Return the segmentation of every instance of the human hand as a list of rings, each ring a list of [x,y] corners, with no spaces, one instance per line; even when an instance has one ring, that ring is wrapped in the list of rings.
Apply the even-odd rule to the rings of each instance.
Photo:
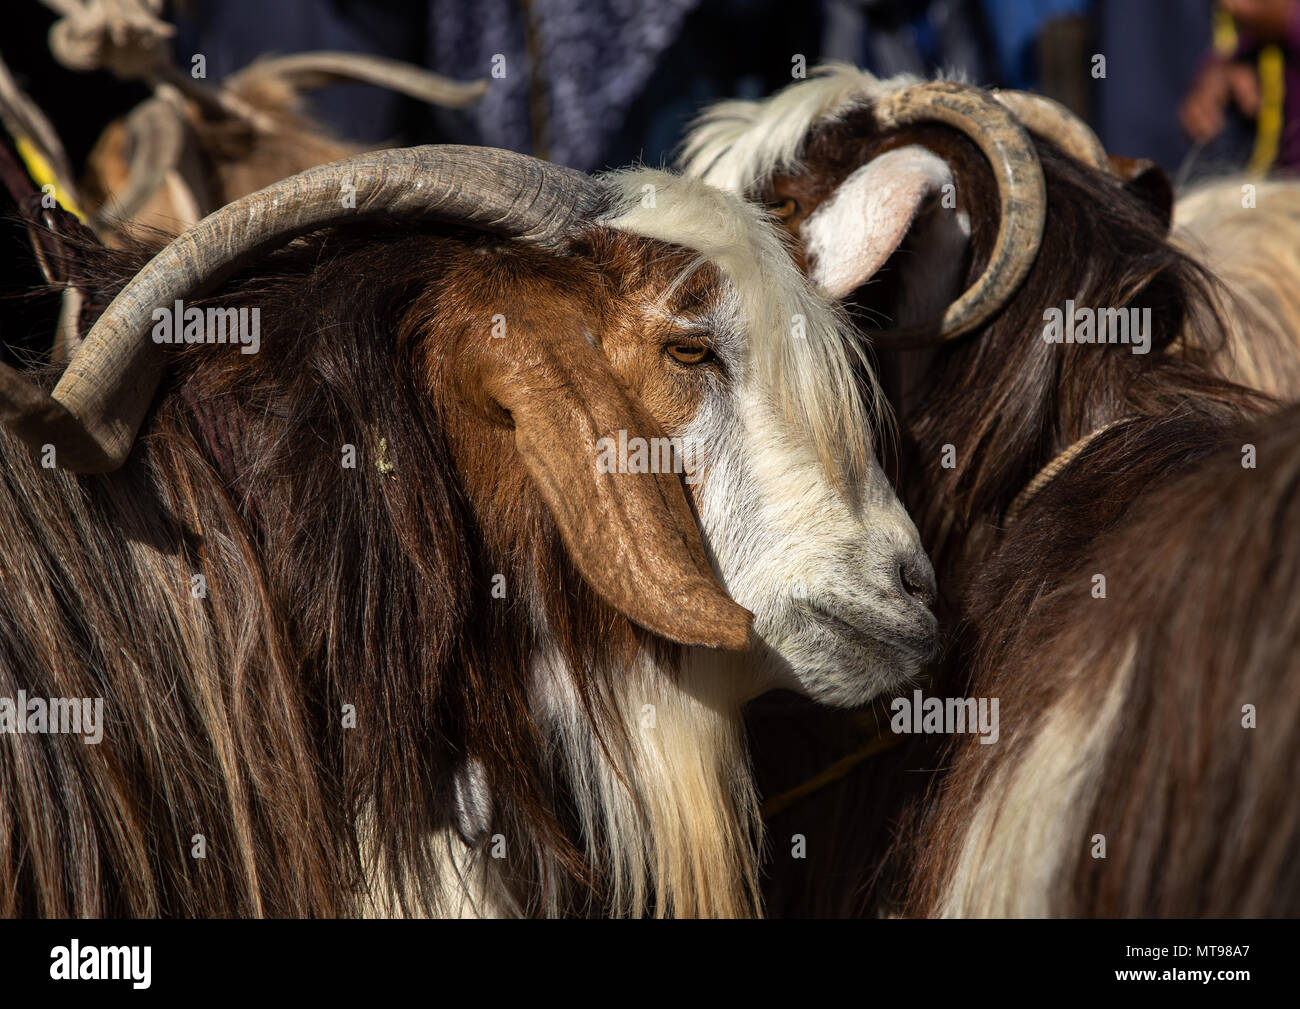
[[[1207,141],[1220,133],[1226,124],[1224,111],[1230,98],[1247,118],[1256,118],[1259,107],[1259,86],[1255,69],[1248,64],[1216,60],[1205,67],[1194,82],[1179,109],[1179,120],[1185,132],[1198,143]]]

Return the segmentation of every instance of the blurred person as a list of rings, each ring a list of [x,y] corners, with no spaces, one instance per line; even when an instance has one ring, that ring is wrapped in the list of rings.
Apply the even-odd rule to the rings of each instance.
[[[1104,57],[1104,76],[1094,78],[1092,95],[1096,130],[1107,150],[1132,157],[1152,159],[1174,178],[1193,150],[1193,142],[1179,125],[1178,108],[1202,65],[1203,56],[1213,39],[1208,0],[1095,0],[1096,55]],[[1202,166],[1214,161],[1230,162],[1241,157],[1239,135],[1247,129],[1244,121],[1237,120],[1212,146],[1195,151]]]
[[[1210,143],[1228,127],[1232,111],[1255,123],[1254,147],[1247,169],[1256,173],[1273,169],[1294,170],[1300,167],[1300,0],[1221,0],[1214,48],[1208,53],[1179,110],[1179,123],[1196,143]]]
[[[217,79],[269,51],[290,52],[326,47],[395,57],[464,81],[487,77],[491,85],[483,99],[467,109],[435,109],[353,85],[337,86],[310,96],[310,111],[343,135],[374,143],[453,142],[501,147],[533,154],[586,172],[642,159],[652,164],[664,161],[697,108],[721,97],[744,93],[764,94],[791,79],[791,54],[804,53],[810,66],[817,61],[821,5],[780,0],[659,0],[654,5],[627,0],[412,0],[399,4],[377,0],[285,0],[270,6],[263,0],[191,0],[174,6],[178,29],[177,53],[209,52],[209,73]]]
[[[1045,33],[1051,34],[1063,24],[1087,17],[1092,11],[1092,0],[983,0],[982,6],[997,57],[997,79],[1001,86],[1018,89],[1038,89],[1042,83],[1044,65],[1042,44]],[[1086,73],[1087,64],[1085,59],[1081,68]]]

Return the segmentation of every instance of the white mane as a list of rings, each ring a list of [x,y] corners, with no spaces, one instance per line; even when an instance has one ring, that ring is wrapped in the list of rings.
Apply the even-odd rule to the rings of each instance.
[[[816,67],[807,80],[797,81],[764,100],[727,100],[710,106],[691,125],[679,162],[685,173],[732,192],[743,193],[776,170],[796,165],[812,126],[839,118],[847,112],[882,96],[919,83],[921,79],[905,74],[884,81],[848,63],[832,62]]]

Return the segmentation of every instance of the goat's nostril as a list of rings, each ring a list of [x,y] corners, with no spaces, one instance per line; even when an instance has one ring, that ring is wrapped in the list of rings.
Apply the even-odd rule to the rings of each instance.
[[[899,565],[898,572],[899,581],[905,593],[911,596],[926,606],[932,608],[936,602],[937,592],[932,568],[927,559],[905,561]]]

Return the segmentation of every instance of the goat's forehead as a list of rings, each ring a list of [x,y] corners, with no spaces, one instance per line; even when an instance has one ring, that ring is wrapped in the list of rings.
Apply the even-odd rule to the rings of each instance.
[[[620,243],[627,247],[625,256],[605,257],[603,261],[604,268],[629,300],[637,304],[654,305],[658,311],[685,316],[712,312],[726,296],[729,286],[722,272],[716,265],[690,249],[650,239],[619,235]]]

